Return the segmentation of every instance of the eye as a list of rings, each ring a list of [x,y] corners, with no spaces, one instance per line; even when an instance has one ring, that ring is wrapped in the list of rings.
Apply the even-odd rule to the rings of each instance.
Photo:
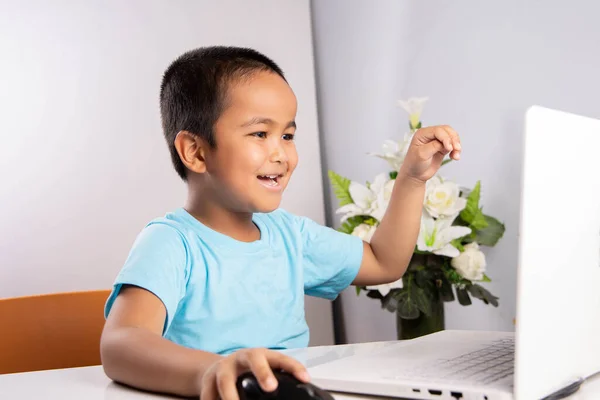
[[[251,135],[259,138],[265,138],[267,137],[267,133],[265,132],[254,132],[256,133],[252,133]]]
[[[288,141],[293,141],[295,137],[295,134],[285,134],[281,137],[285,140]]]

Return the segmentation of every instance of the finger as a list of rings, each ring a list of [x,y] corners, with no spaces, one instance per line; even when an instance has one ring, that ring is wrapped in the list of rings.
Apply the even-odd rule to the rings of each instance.
[[[443,155],[447,155],[448,151],[441,142],[437,140],[434,140],[424,145],[420,146],[419,151],[419,157],[423,160],[429,160],[435,155],[439,153]]]
[[[218,391],[214,377],[213,379],[208,379],[203,381],[202,386],[200,397],[200,400],[218,400]]]
[[[443,126],[444,130],[448,133],[451,139],[453,149],[451,153],[450,152],[450,157],[456,160],[460,159],[460,155],[462,148],[460,138],[457,132],[449,126]]]
[[[460,137],[459,135],[452,127],[448,126],[444,126],[444,129],[447,131],[451,138],[454,149],[460,151],[462,148]]]
[[[450,154],[450,158],[454,159],[455,160],[460,160],[460,154],[462,149],[462,145],[460,141],[460,137],[456,131],[450,127],[449,126],[445,126],[446,131],[450,134],[450,136],[452,139],[452,147],[454,147],[454,149]]]
[[[283,369],[287,372],[292,374],[301,381],[308,382],[310,381],[310,376],[304,365],[295,359],[278,352],[268,352],[267,356],[269,364],[273,368]]]
[[[452,139],[449,132],[445,129],[439,126],[437,127],[432,128],[434,138],[441,142],[448,153],[452,151],[454,149],[452,143]]]
[[[272,371],[264,351],[252,351],[247,353],[242,359],[241,362],[245,364],[253,373],[262,389],[267,392],[273,392],[277,387],[278,383]]]
[[[239,397],[237,393],[236,382],[237,377],[235,368],[233,365],[229,368],[224,368],[219,370],[216,375],[216,384],[220,400],[239,400]]]

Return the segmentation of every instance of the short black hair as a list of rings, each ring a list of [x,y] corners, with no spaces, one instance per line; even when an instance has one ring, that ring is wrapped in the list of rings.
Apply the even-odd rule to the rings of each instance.
[[[163,132],[168,145],[173,165],[179,176],[185,181],[187,180],[187,171],[177,152],[174,142],[179,131],[187,131],[202,138],[214,149],[217,145],[214,135],[214,125],[226,107],[228,87],[231,83],[243,78],[248,78],[258,71],[266,71],[276,73],[285,80],[283,72],[275,62],[254,49],[228,46],[212,46],[198,48],[184,53],[171,63],[164,73],[160,89],[160,107]]]

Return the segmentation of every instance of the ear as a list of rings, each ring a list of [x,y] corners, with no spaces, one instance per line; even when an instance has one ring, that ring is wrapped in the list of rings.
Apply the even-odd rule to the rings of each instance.
[[[195,135],[194,135],[187,131],[180,131],[176,136],[174,144],[181,160],[185,167],[191,171],[197,173],[203,173],[206,171],[205,156],[207,145],[202,139]]]

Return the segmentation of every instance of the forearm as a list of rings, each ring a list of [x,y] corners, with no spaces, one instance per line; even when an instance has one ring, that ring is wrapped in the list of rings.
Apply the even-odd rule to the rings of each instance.
[[[183,396],[199,396],[200,386],[199,377],[215,362],[223,358],[216,354],[185,348],[167,340],[143,328],[125,327],[105,331],[102,338],[101,349],[102,361],[104,370],[108,377],[116,381],[140,389]]]
[[[370,243],[373,252],[380,266],[386,269],[394,279],[399,279],[404,273],[413,254],[420,229],[420,224],[426,183],[399,173],[396,179],[387,210]]]

